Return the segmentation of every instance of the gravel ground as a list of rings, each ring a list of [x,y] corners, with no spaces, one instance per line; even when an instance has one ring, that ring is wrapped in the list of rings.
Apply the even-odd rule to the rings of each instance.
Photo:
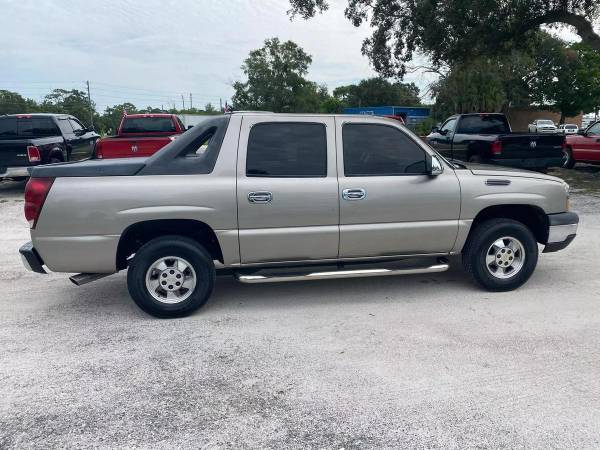
[[[127,295],[125,275],[118,274],[79,288],[72,286],[63,273],[41,276],[23,270],[16,249],[29,238],[22,212],[22,184],[3,183],[0,190],[0,448],[120,447],[163,448],[447,448],[598,448],[600,444],[600,273],[597,257],[600,246],[600,197],[578,194],[573,199],[574,209],[583,214],[579,236],[570,247],[559,253],[543,255],[532,279],[517,292],[490,294],[473,287],[458,269],[432,276],[396,277],[245,286],[227,278],[219,280],[212,301],[190,318],[158,321],[139,311]]]

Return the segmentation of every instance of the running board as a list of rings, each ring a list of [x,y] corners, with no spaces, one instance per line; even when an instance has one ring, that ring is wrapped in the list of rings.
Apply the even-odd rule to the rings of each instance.
[[[330,279],[362,277],[370,277],[435,273],[447,271],[450,266],[446,263],[441,263],[430,266],[415,268],[392,269],[382,268],[347,270],[340,270],[317,272],[312,272],[304,274],[284,275],[280,275],[264,273],[246,274],[236,273],[234,278],[243,283],[264,283]]]
[[[69,280],[76,285],[79,286],[98,280],[113,274],[109,273],[81,273],[76,275],[69,277]]]

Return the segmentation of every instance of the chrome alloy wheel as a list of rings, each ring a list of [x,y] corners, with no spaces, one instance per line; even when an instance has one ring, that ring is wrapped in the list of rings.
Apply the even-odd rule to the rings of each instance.
[[[172,256],[160,258],[151,265],[146,274],[146,288],[153,298],[162,303],[173,304],[181,302],[185,300],[191,295],[195,288],[197,283],[197,276],[191,264],[183,258]]]
[[[516,275],[523,267],[525,260],[525,252],[523,244],[514,237],[502,237],[494,242],[488,249],[485,260],[487,269],[492,276],[501,279],[507,279]]]

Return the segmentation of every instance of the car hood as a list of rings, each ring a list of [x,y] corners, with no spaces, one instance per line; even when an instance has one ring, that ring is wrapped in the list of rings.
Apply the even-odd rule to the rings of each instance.
[[[523,169],[520,169],[509,167],[493,165],[466,163],[462,164],[475,175],[486,176],[519,177],[530,178],[563,183],[563,180],[557,177]]]

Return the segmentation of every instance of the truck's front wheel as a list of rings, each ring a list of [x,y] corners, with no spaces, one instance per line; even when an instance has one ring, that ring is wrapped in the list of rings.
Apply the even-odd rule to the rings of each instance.
[[[134,301],[141,309],[154,316],[163,318],[172,317],[182,317],[190,314],[205,304],[213,291],[215,279],[215,268],[212,259],[206,250],[194,241],[188,238],[179,236],[168,236],[154,239],[142,246],[136,253],[129,267],[127,279],[129,292]]]
[[[522,223],[509,219],[490,219],[478,225],[472,232],[463,252],[463,264],[467,272],[471,274],[476,283],[490,291],[509,291],[517,288],[526,282],[532,274],[536,266],[538,257],[538,249],[536,240],[532,232]]]

